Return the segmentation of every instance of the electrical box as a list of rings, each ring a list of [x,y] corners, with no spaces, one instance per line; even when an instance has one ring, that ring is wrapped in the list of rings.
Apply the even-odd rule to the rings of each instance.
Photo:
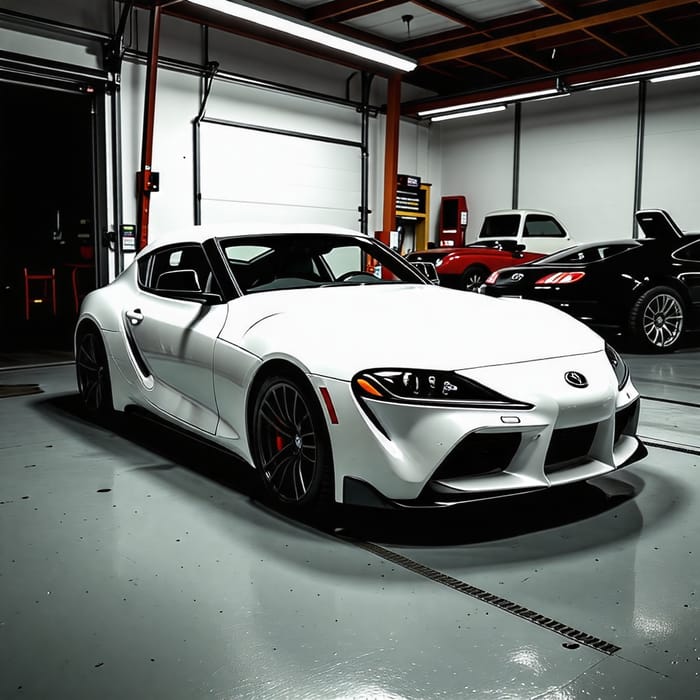
[[[119,226],[121,242],[121,250],[124,252],[136,252],[136,226],[131,224],[123,224]]]
[[[466,196],[444,196],[441,198],[440,215],[439,244],[442,247],[460,247],[464,245],[466,229],[468,222],[468,210]]]

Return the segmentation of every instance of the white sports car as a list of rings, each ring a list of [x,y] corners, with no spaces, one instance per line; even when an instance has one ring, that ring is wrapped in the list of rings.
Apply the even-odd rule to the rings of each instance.
[[[378,241],[351,231],[329,227],[198,228],[152,242],[115,281],[85,298],[75,332],[77,379],[84,405],[94,413],[142,409],[233,452],[256,468],[267,491],[277,503],[303,510],[337,502],[376,506],[444,506],[476,499],[523,493],[601,476],[642,458],[647,452],[636,436],[640,401],[622,358],[595,333],[566,314],[536,302],[494,298],[435,287],[414,267]]]

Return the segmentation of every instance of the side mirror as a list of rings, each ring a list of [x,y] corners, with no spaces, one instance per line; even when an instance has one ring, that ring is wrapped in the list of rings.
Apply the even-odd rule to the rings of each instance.
[[[524,252],[526,248],[527,247],[523,244],[517,244],[514,249],[513,252],[513,257],[516,258],[520,258],[524,257]]]

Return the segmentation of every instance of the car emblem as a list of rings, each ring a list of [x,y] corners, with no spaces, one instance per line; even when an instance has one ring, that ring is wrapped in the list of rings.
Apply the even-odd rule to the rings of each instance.
[[[525,274],[517,272],[512,275],[511,278],[514,281],[519,281],[523,279]]]
[[[585,376],[579,372],[573,371],[567,371],[564,376],[566,382],[573,387],[578,388],[585,388],[588,386],[588,382]]]

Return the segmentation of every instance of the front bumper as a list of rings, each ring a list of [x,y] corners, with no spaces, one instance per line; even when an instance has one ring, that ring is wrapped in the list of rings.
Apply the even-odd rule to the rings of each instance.
[[[636,436],[639,413],[639,396],[630,382],[619,392],[606,356],[602,353],[472,370],[463,374],[499,392],[533,404],[532,410],[478,409],[397,404],[367,400],[362,407],[345,382],[312,376],[313,382],[328,389],[340,422],[328,426],[334,457],[336,501],[373,506],[391,504],[401,507],[440,506],[533,491],[576,482],[607,474],[645,456],[645,450]],[[556,384],[572,368],[586,375],[590,385],[584,390]]]

